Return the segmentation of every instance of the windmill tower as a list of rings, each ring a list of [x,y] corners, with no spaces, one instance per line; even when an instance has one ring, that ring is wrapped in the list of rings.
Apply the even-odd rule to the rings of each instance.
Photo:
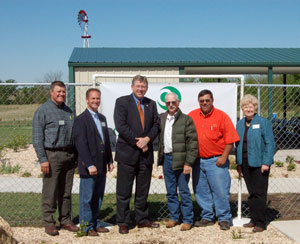
[[[83,40],[83,47],[85,48],[89,48],[89,40],[91,37],[91,35],[88,35],[88,17],[85,11],[84,10],[80,10],[78,14],[78,23],[81,28],[84,32],[84,33],[81,37]]]

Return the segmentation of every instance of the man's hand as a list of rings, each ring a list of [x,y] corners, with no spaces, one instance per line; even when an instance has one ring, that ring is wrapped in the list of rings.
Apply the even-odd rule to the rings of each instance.
[[[41,170],[42,173],[45,174],[49,174],[50,172],[50,164],[47,160],[47,162],[44,162],[40,164]]]
[[[269,171],[269,166],[267,165],[262,165],[261,168],[261,173],[264,173],[265,171]]]
[[[143,147],[142,150],[144,152],[148,151],[148,146],[147,145]]]
[[[89,174],[92,175],[97,175],[98,171],[97,173],[97,168],[94,166],[92,166],[88,168]]]
[[[227,157],[219,156],[221,157],[218,157],[216,164],[219,168],[220,167],[224,165],[226,163]]]
[[[108,164],[107,168],[108,166],[108,171],[111,172],[113,171],[114,167],[113,163],[112,163]]]
[[[236,169],[239,175],[239,177],[243,177],[242,170],[240,164],[239,166],[238,164]]]
[[[137,140],[136,144],[138,148],[143,149],[143,147],[144,147],[149,143],[150,139],[147,135],[146,137],[140,137],[135,139]]]
[[[184,165],[183,171],[184,175],[190,174],[192,169],[192,167],[187,165]]]

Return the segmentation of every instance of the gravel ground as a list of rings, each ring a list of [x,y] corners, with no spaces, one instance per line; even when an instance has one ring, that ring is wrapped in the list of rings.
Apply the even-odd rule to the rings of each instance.
[[[268,230],[261,233],[252,233],[251,229],[237,227],[233,227],[228,231],[223,231],[219,229],[217,223],[216,225],[203,228],[194,228],[189,231],[181,232],[179,226],[167,230],[163,224],[159,229],[140,229],[136,228],[132,229],[128,235],[122,235],[118,233],[118,229],[115,225],[109,233],[101,234],[97,237],[75,237],[75,234],[64,230],[61,231],[59,236],[52,237],[46,234],[42,228],[25,227],[27,228],[16,227],[12,228],[14,233],[14,237],[20,242],[27,244],[51,244],[80,243],[82,244],[100,242],[103,244],[115,244],[113,243],[123,244],[199,244],[203,243],[208,244],[228,244],[232,243],[245,244],[290,244],[297,243],[284,235],[271,225],[268,226]],[[233,239],[233,231],[237,234],[240,229],[241,231],[241,238],[237,239]]]

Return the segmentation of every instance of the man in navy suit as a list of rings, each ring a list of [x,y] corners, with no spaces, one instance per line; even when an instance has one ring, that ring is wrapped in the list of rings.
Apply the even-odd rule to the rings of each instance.
[[[154,161],[153,156],[153,141],[159,133],[160,129],[159,117],[157,112],[156,103],[152,100],[144,96],[148,88],[148,82],[146,77],[138,75],[133,78],[131,87],[133,93],[129,95],[117,98],[114,111],[114,120],[116,128],[119,134],[116,146],[116,152],[115,159],[118,163],[117,180],[117,210],[116,221],[119,226],[119,233],[126,234],[129,232],[130,217],[130,210],[129,205],[132,194],[132,190],[134,179],[136,179],[135,200],[135,206],[136,222],[139,228],[147,227],[154,228],[158,228],[159,224],[151,222],[148,218],[148,210],[147,201],[150,185],[152,173],[152,165]]]
[[[87,90],[86,95],[87,109],[75,119],[73,130],[75,145],[78,152],[78,171],[80,175],[79,209],[79,217],[80,223],[88,222],[86,230],[88,236],[98,236],[98,232],[109,232],[109,230],[100,226],[99,216],[105,188],[107,167],[110,172],[114,169],[112,158],[112,155],[107,124],[105,116],[97,112],[100,105],[100,90],[93,88]]]

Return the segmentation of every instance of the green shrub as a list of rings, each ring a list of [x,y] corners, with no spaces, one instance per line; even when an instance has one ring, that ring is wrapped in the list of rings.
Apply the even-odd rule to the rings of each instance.
[[[232,239],[242,239],[243,237],[242,238],[242,233],[240,229],[236,231],[234,230],[231,231],[232,237]]]
[[[28,142],[26,137],[21,135],[16,135],[18,136],[13,137],[12,141],[7,144],[6,147],[10,148],[17,152],[20,149],[24,149],[28,147]]]
[[[230,162],[229,169],[232,170],[236,170],[237,169],[237,165],[234,161],[234,163]]]
[[[293,171],[296,167],[296,166],[294,162],[294,157],[293,156],[289,156],[289,154],[286,158],[286,162],[288,163],[287,170],[289,171]]]
[[[284,166],[284,162],[276,161],[275,164],[277,167],[283,167]]]
[[[22,177],[30,177],[31,175],[31,173],[27,171],[25,171],[22,175]]]
[[[9,164],[3,163],[2,164],[0,167],[0,174],[9,174],[18,173],[20,169],[20,166],[18,165],[13,166]]]
[[[294,157],[293,156],[289,156],[289,154],[286,158],[286,162],[289,163],[289,164],[294,162]]]
[[[80,224],[80,230],[76,232],[76,235],[74,236],[79,237],[87,236],[87,232],[85,231],[84,231],[87,227],[88,226],[88,222],[87,221],[85,222],[82,220]]]
[[[288,172],[289,171],[291,171],[295,170],[296,166],[295,163],[291,162],[293,163],[289,163],[287,167]]]

